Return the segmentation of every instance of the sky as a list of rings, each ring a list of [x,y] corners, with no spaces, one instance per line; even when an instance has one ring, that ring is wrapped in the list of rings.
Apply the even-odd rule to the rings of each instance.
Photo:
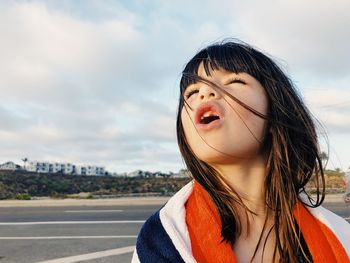
[[[30,160],[102,165],[110,172],[130,172],[138,169],[152,171],[175,172],[185,167],[176,144],[175,124],[181,72],[187,61],[204,46],[227,38],[238,38],[258,48],[275,59],[295,83],[308,107],[324,128],[319,130],[322,150],[329,152],[328,168],[347,170],[350,166],[350,46],[350,2],[345,0],[333,1],[320,0],[250,1],[183,1],[141,0],[115,1],[93,0],[49,1],[0,1],[0,162],[13,161],[22,165],[21,159],[26,157]]]

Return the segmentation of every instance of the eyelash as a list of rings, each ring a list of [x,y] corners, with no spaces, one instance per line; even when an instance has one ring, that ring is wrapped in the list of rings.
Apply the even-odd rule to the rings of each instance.
[[[245,81],[239,78],[234,78],[230,80],[224,85],[227,85],[237,83],[245,85],[246,83]],[[185,95],[184,95],[186,99],[189,99],[191,96],[199,91],[198,89],[193,89],[187,92],[185,90]]]
[[[238,78],[234,78],[230,80],[229,80],[227,84],[226,85],[234,83],[239,83],[244,85],[247,83],[242,79]]]
[[[185,93],[185,98],[188,99],[194,94],[198,92],[200,90],[196,89],[192,89],[192,90]]]

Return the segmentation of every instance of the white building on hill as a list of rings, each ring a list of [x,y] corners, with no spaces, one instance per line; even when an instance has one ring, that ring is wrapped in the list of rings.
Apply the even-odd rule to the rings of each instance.
[[[11,171],[17,170],[21,170],[21,166],[14,163],[15,162],[10,161],[2,164],[0,164],[0,170],[13,170]]]
[[[127,173],[127,175],[125,176],[130,177],[139,177],[144,176],[144,172],[140,170],[138,170],[131,172]]]
[[[86,166],[76,166],[75,168],[76,174],[83,175],[97,175],[102,176],[100,175],[105,175],[105,172],[104,167],[100,167],[92,165],[88,165]]]
[[[93,165],[75,165],[70,163],[46,162],[30,161],[26,167],[26,170],[31,172],[46,173],[60,173],[64,174],[87,175],[91,175],[100,176],[105,175],[105,171],[104,167],[101,167]]]

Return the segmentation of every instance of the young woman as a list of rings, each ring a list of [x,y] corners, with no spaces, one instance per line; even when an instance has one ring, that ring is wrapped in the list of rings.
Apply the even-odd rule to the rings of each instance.
[[[320,206],[325,197],[325,183],[315,125],[310,113],[295,90],[291,81],[269,57],[244,43],[236,42],[224,42],[209,46],[198,53],[187,64],[183,72],[180,84],[180,97],[177,122],[177,136],[181,153],[193,180],[178,192],[145,222],[139,234],[132,262],[328,262],[350,262],[350,225],[345,220]],[[315,201],[304,191],[307,183],[313,184],[317,190]]]

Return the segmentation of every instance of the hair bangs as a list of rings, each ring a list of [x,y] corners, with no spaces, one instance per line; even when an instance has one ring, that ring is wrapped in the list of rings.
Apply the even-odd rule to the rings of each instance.
[[[238,74],[239,73],[247,73],[259,80],[261,79],[261,69],[263,65],[258,65],[261,64],[256,57],[260,57],[258,52],[255,50],[242,44],[223,43],[221,44],[216,44],[208,47],[197,54],[191,59],[183,70],[180,84],[181,94],[188,86],[197,82],[201,79],[198,75],[198,70],[201,63],[202,63],[207,76],[211,76],[211,71],[222,69]]]

